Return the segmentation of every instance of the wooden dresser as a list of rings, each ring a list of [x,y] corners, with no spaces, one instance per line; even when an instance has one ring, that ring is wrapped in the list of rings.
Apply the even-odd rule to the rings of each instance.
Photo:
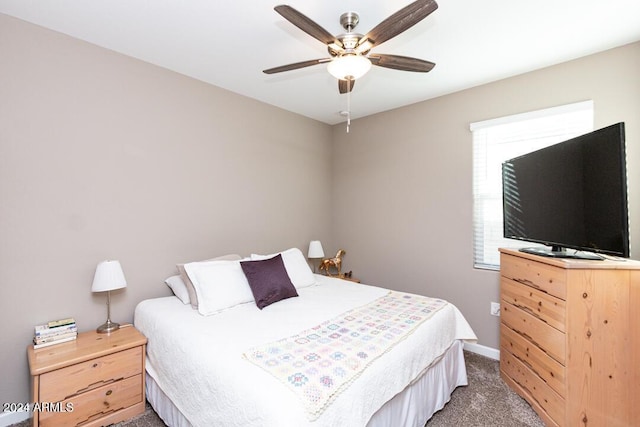
[[[503,380],[530,404],[548,426],[612,426],[627,427],[640,424],[640,261],[594,261],[548,258],[501,248],[501,314],[500,369]]]
[[[95,331],[80,333],[76,340],[38,349],[29,346],[27,351],[32,380],[33,426],[102,426],[124,421],[145,411],[145,358],[146,338],[132,326],[127,325],[109,334],[99,334]]]

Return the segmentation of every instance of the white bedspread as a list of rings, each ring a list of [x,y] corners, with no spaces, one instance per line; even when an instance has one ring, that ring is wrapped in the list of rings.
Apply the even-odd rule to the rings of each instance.
[[[165,393],[194,426],[263,426],[267,427],[330,426],[364,426],[375,412],[387,401],[401,391],[450,346],[454,339],[475,340],[475,335],[457,308],[450,304],[440,310],[409,337],[381,356],[313,422],[309,420],[299,399],[272,375],[243,358],[243,353],[253,347],[291,336],[356,307],[366,304],[386,294],[387,290],[317,275],[321,284],[298,290],[300,297],[284,300],[260,310],[252,303],[241,305],[206,318],[174,297],[161,298],[140,302],[135,313],[135,325],[147,338],[148,371]]]

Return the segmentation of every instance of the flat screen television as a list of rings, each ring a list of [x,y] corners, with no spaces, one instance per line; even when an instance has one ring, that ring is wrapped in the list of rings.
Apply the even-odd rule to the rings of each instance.
[[[624,123],[618,123],[509,160],[502,164],[504,237],[543,244],[552,248],[539,247],[520,249],[523,251],[545,256],[569,258],[603,259],[598,253],[628,258],[630,254]]]

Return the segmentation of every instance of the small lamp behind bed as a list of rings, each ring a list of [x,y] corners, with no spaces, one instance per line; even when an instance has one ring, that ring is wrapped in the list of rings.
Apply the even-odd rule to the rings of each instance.
[[[308,252],[308,258],[312,260],[314,269],[314,273],[316,273],[316,260],[324,258],[324,252],[320,240],[315,240],[310,242]]]
[[[125,288],[127,285],[122,268],[119,261],[111,260],[113,261],[104,261],[98,264],[95,274],[92,286],[92,292],[107,292],[107,321],[96,329],[98,333],[109,333],[119,329],[120,324],[110,321],[110,291],[118,289]]]

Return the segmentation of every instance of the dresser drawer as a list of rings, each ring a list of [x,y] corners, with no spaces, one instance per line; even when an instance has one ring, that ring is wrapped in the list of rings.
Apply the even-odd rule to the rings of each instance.
[[[40,417],[40,426],[77,426],[130,407],[142,401],[143,397],[142,382],[142,374],[135,376],[103,386],[63,401],[62,407],[72,406],[73,410],[68,412],[41,412]]]
[[[500,356],[500,370],[518,384],[557,424],[564,425],[565,411],[565,400],[550,387],[526,366],[507,351],[501,351]]]
[[[555,391],[561,396],[565,398],[565,367],[516,332],[503,324],[501,327],[501,351],[508,351],[523,363],[536,374],[540,377]]]
[[[560,268],[518,257],[501,253],[501,274],[502,276],[527,285],[540,290],[566,301],[566,272]]]
[[[505,300],[502,300],[501,307],[501,319],[502,323],[534,343],[543,351],[559,362],[560,364],[565,365],[565,338],[565,334],[523,310],[512,305]]]
[[[142,373],[143,362],[142,347],[137,347],[115,353],[46,373],[40,376],[40,402],[58,402],[75,395],[110,383]]]
[[[536,317],[560,331],[565,332],[565,321],[566,305],[564,300],[558,298],[508,278],[501,277],[501,295],[504,300]]]

